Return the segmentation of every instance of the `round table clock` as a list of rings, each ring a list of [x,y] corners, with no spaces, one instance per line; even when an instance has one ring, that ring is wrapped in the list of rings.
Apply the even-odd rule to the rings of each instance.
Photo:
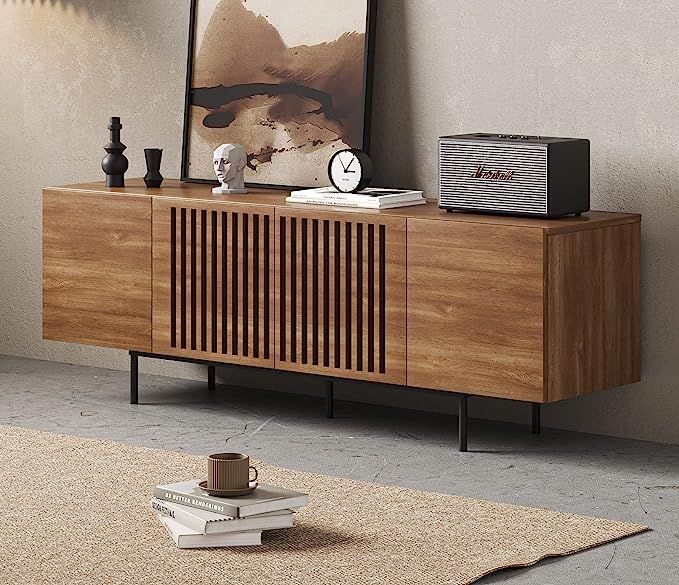
[[[356,193],[366,188],[370,183],[372,179],[372,161],[366,153],[358,149],[345,149],[335,153],[330,160],[328,166],[328,170],[329,178],[333,186],[339,191],[345,193]]]

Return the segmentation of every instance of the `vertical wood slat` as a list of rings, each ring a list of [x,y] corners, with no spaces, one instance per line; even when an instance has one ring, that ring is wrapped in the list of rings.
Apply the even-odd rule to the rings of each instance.
[[[206,290],[204,295],[205,299],[205,305],[204,309],[205,317],[205,336],[202,341],[206,352],[212,352],[212,325],[213,303],[213,264],[212,233],[212,215],[210,211],[204,209],[205,213],[203,216],[205,223],[203,228],[205,233],[205,248],[204,252],[205,260],[205,272],[203,275],[203,283],[205,284]]]
[[[379,259],[378,263],[379,275],[379,306],[378,310],[379,318],[379,373],[385,373],[386,367],[386,278],[386,233],[384,225],[379,225]]]
[[[326,350],[324,358],[326,367],[331,368],[335,365],[335,274],[334,266],[335,264],[335,239],[333,227],[335,223],[326,219],[323,223],[328,252],[324,260],[323,271],[325,269],[324,284],[327,288],[328,294],[325,311],[327,316],[324,334],[324,339],[328,349]]]
[[[177,254],[177,208],[171,207],[170,234],[170,320],[170,344],[173,349],[177,347]]]
[[[209,342],[210,351],[214,353],[218,351],[217,341],[218,337],[217,323],[218,311],[218,255],[218,243],[217,239],[218,229],[218,219],[216,211],[209,211],[210,220],[209,225],[209,240],[210,278],[210,290],[209,333],[210,337]]]
[[[264,284],[263,297],[264,301],[263,326],[264,359],[269,361],[271,354],[270,350],[271,344],[271,337],[270,332],[273,321],[271,314],[272,299],[274,295],[272,293],[273,290],[270,275],[274,254],[275,238],[271,238],[271,231],[272,221],[268,215],[264,215],[264,269]]]
[[[197,273],[197,228],[196,221],[197,209],[191,209],[189,216],[189,269],[189,310],[188,308],[190,325],[189,330],[190,339],[189,346],[191,350],[195,351],[197,347],[196,343],[197,339],[197,283],[196,279]]]
[[[361,296],[362,304],[362,315],[363,313],[361,332],[361,344],[363,360],[362,363],[364,369],[369,371],[368,364],[368,341],[369,333],[368,329],[369,313],[368,298],[370,294],[368,276],[368,253],[369,241],[368,237],[369,225],[364,225],[362,229],[362,248],[363,252],[361,265],[362,275],[362,279],[364,290]]]
[[[181,213],[180,228],[181,232],[180,239],[180,261],[181,265],[180,270],[180,304],[181,342],[181,349],[187,349],[187,315],[186,311],[187,303],[187,231],[187,209],[182,208]]]
[[[202,352],[208,351],[208,339],[209,331],[208,325],[209,311],[208,300],[210,295],[209,264],[208,254],[210,249],[208,246],[207,210],[203,209],[200,212],[200,226],[199,230],[200,236],[200,315],[200,348]]]
[[[322,244],[319,238],[319,219],[313,219],[311,237],[309,242],[310,248],[309,252],[311,265],[310,269],[311,279],[311,299],[312,310],[311,331],[312,345],[311,362],[314,366],[319,364],[320,342],[320,335],[319,322],[320,324],[319,310],[321,305],[319,297],[320,281],[319,260],[322,256]]]
[[[278,269],[279,283],[279,313],[278,317],[279,329],[279,334],[277,339],[277,343],[279,350],[279,358],[281,362],[287,361],[287,350],[286,352],[288,336],[287,317],[287,298],[288,282],[287,263],[288,252],[287,217],[279,217],[279,265]]]
[[[353,238],[353,248],[354,252],[352,262],[354,266],[354,276],[352,281],[353,295],[356,305],[354,312],[355,319],[353,323],[353,343],[355,355],[355,368],[358,372],[363,370],[363,342],[362,338],[363,328],[363,300],[364,294],[363,271],[363,223],[356,223]]]
[[[213,272],[216,276],[215,289],[213,292],[213,296],[215,303],[215,308],[213,316],[213,352],[217,353],[222,351],[222,320],[221,316],[224,308],[223,303],[223,276],[222,272],[223,260],[223,253],[221,236],[222,232],[222,212],[214,210],[213,212]]]
[[[328,359],[330,351],[330,346],[328,334],[330,330],[329,314],[330,288],[330,276],[328,273],[328,266],[330,247],[328,235],[328,220],[323,220],[318,222],[318,226],[320,245],[318,271],[319,269],[319,287],[321,299],[319,303],[318,345],[318,363],[325,367],[329,366]]]
[[[352,255],[355,248],[353,245],[352,222],[344,222],[345,228],[343,254],[344,281],[343,285],[344,293],[344,314],[342,319],[344,328],[344,367],[348,370],[352,370],[352,358],[355,347],[353,343],[353,296],[354,276],[352,268]]]
[[[290,294],[285,294],[289,310],[287,312],[288,317],[289,343],[289,351],[290,359],[293,363],[297,363],[296,344],[297,339],[296,332],[296,308],[297,286],[297,222],[296,218],[290,218],[288,228],[290,240],[290,251],[288,263],[288,278]]]
[[[261,274],[260,270],[261,266],[260,258],[261,250],[261,244],[259,234],[259,214],[253,214],[252,219],[252,290],[254,294],[252,296],[252,309],[251,313],[252,333],[252,357],[258,358],[260,354],[260,349],[259,344],[261,337],[259,327],[262,320],[260,313],[262,299],[261,298]]]
[[[339,333],[337,326],[338,321],[335,308],[336,302],[335,282],[337,279],[337,272],[335,269],[335,222],[327,219],[325,222],[328,235],[328,262],[327,266],[328,280],[328,316],[326,337],[328,344],[328,354],[327,367],[331,368],[335,368],[336,338],[336,333]]]
[[[229,308],[230,304],[229,299],[231,275],[231,264],[229,260],[231,255],[229,243],[229,213],[226,211],[222,211],[222,243],[221,247],[222,251],[222,327],[222,354],[227,355],[229,352],[229,344],[230,322],[229,318],[230,312]]]
[[[343,283],[341,277],[343,273],[343,253],[344,247],[341,243],[341,224],[338,220],[334,222],[334,265],[335,267],[333,276],[334,286],[334,360],[334,368],[341,368],[344,362],[342,349],[346,347],[344,332],[345,315],[343,310],[345,306],[343,302]]]
[[[375,279],[375,226],[369,223],[367,232],[368,244],[367,243],[368,257],[366,264],[368,268],[368,279],[367,283],[368,291],[368,296],[367,300],[368,306],[367,340],[368,372],[375,372],[375,294],[376,290]]]
[[[301,259],[302,239],[301,237],[302,223],[301,219],[294,219],[295,229],[296,252],[292,259],[295,269],[295,278],[291,281],[295,283],[294,305],[294,323],[290,323],[295,333],[295,345],[293,349],[296,363],[301,363],[301,339],[302,335],[301,330],[301,302],[302,298],[301,289],[301,278],[302,274],[301,265]]]
[[[231,248],[229,256],[231,273],[230,276],[231,281],[230,292],[230,302],[229,306],[230,314],[231,337],[230,341],[231,349],[231,355],[238,355],[239,349],[239,326],[238,322],[239,306],[239,260],[238,253],[240,241],[239,214],[235,212],[230,213],[231,223]]]
[[[239,241],[239,248],[242,254],[242,262],[240,263],[239,276],[241,285],[240,304],[241,304],[240,337],[242,344],[242,355],[248,356],[252,355],[251,342],[251,337],[249,329],[249,325],[251,316],[250,312],[251,308],[249,298],[250,265],[251,251],[249,215],[242,213],[240,222],[241,230]]]
[[[300,362],[304,364],[309,363],[308,357],[309,345],[308,326],[309,328],[309,312],[308,308],[309,300],[309,291],[308,287],[309,283],[309,234],[308,230],[309,224],[309,220],[305,217],[299,222],[300,232],[300,240],[301,248],[299,256],[300,279],[299,280],[300,288],[299,292],[300,336],[299,344]]]
[[[295,326],[296,334],[296,354],[298,363],[302,363],[303,317],[303,304],[305,293],[302,289],[303,278],[304,274],[304,267],[302,263],[303,251],[303,226],[304,220],[300,218],[296,221],[297,227],[297,254],[295,255],[297,280],[295,280],[296,284],[296,296],[295,294],[296,304],[295,312],[296,318]]]

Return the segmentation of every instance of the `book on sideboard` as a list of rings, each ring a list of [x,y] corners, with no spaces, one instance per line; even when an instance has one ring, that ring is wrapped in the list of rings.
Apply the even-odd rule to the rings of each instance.
[[[157,517],[177,546],[182,549],[227,547],[234,546],[254,546],[261,545],[261,530],[244,531],[229,533],[209,534],[207,535],[199,533],[185,526],[172,518],[156,512]]]
[[[310,205],[327,205],[345,207],[353,207],[377,209],[384,209],[424,204],[426,200],[422,191],[391,189],[371,188],[355,193],[342,193],[331,187],[324,187],[294,191],[286,199],[286,203],[298,203]]]
[[[169,517],[198,533],[207,535],[243,531],[280,529],[292,527],[294,523],[292,511],[288,509],[280,510],[243,518],[236,518],[185,505],[163,500],[151,498],[151,508],[158,514]]]
[[[191,507],[200,509],[235,518],[243,518],[280,510],[292,509],[308,505],[309,499],[307,494],[279,487],[264,484],[260,484],[252,494],[235,498],[215,497],[209,495],[199,487],[200,480],[191,480],[172,484],[156,486],[153,490],[153,497],[158,499],[185,505]]]

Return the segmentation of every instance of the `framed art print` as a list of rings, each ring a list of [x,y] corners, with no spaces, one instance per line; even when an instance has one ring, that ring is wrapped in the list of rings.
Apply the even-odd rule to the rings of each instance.
[[[182,181],[215,182],[211,154],[222,143],[239,143],[247,150],[246,180],[250,185],[276,187],[314,187],[327,185],[327,163],[336,151],[348,148],[369,149],[373,47],[376,0],[192,0],[182,160]]]

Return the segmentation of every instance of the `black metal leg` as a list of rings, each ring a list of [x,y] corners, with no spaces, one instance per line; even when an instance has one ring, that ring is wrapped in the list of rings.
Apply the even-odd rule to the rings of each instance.
[[[540,403],[532,403],[532,415],[531,432],[534,434],[540,434],[541,430],[541,407]]]
[[[459,446],[459,451],[463,452],[467,452],[467,403],[468,395],[460,394],[458,400],[458,424]]]
[[[208,366],[208,389],[211,393],[215,390],[216,386],[216,367],[214,366]]]
[[[332,381],[325,381],[325,413],[327,418],[334,418],[334,390]]]
[[[138,404],[138,357],[137,353],[130,351],[130,404]]]

